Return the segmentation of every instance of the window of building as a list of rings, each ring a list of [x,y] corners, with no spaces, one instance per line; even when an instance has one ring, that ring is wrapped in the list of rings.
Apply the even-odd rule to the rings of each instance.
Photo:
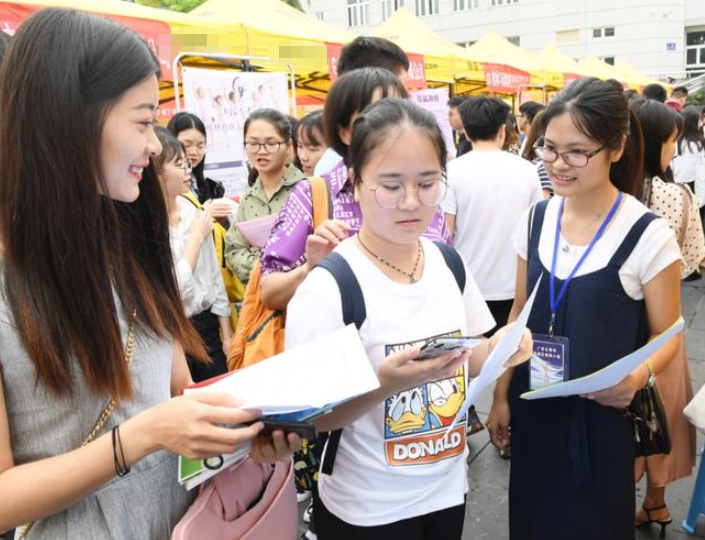
[[[369,23],[369,0],[347,0],[348,12],[348,27],[354,27],[368,25]]]
[[[416,15],[419,16],[434,15],[439,13],[439,6],[440,0],[415,0],[416,8]]]
[[[322,21],[324,20],[324,12],[322,11],[316,11],[314,14],[315,18]]]
[[[519,0],[491,0],[491,6],[499,6],[506,5],[515,4],[519,3]]]
[[[593,38],[611,37],[615,37],[615,27],[605,27],[603,28],[594,28],[592,32]]]
[[[382,10],[382,20],[385,21],[395,12],[401,7],[403,7],[404,3],[403,0],[382,0],[381,4]]]
[[[507,40],[508,41],[514,45],[518,46],[522,46],[520,45],[521,41],[520,36],[511,36],[506,38]]]
[[[686,33],[686,71],[691,73],[698,74],[705,72],[705,28],[689,30]]]
[[[454,11],[463,11],[467,9],[477,9],[479,6],[479,0],[454,0]]]
[[[579,29],[573,29],[571,30],[557,31],[555,35],[556,37],[556,45],[564,45],[579,42],[580,38],[580,33]]]
[[[610,65],[614,66],[615,62],[615,57],[602,57],[602,60],[606,63]]]

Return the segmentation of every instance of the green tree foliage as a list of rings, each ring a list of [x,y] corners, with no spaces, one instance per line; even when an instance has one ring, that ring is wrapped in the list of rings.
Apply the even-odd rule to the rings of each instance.
[[[174,11],[186,13],[194,9],[204,3],[207,0],[135,0],[135,3],[156,8],[168,9]]]
[[[166,9],[183,13],[187,13],[204,3],[207,0],[134,0],[135,3],[152,7]],[[298,10],[303,12],[300,0],[281,0],[286,4]]]

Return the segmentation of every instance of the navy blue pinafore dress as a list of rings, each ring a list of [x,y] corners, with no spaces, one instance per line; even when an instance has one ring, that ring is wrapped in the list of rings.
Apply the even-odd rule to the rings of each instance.
[[[529,401],[520,399],[520,394],[529,390],[529,364],[515,368],[509,392],[512,452],[509,496],[511,540],[635,540],[634,432],[632,423],[622,412],[579,397],[558,398]],[[570,378],[575,379],[597,371],[645,344],[648,338],[645,303],[628,297],[619,278],[619,270],[632,252],[647,226],[657,216],[647,213],[636,222],[605,268],[573,278],[556,315],[555,335],[570,338]],[[528,264],[527,295],[531,292],[539,278],[543,274],[528,326],[533,333],[547,334],[550,317],[549,283],[550,271],[540,261],[538,247],[548,200],[536,205],[531,231]],[[556,229],[548,223],[545,232],[552,235]],[[564,283],[556,278],[556,290]]]

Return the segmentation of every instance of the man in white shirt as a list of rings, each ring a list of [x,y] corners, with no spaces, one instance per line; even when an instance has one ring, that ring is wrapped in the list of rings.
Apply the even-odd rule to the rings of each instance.
[[[514,227],[527,208],[543,198],[540,181],[535,166],[526,160],[502,150],[505,137],[505,126],[510,107],[497,98],[473,97],[465,101],[459,108],[466,136],[472,143],[473,151],[448,163],[449,191],[443,203],[443,209],[454,237],[455,246],[468,266],[499,327],[506,324],[515,294],[516,258],[510,241]]]

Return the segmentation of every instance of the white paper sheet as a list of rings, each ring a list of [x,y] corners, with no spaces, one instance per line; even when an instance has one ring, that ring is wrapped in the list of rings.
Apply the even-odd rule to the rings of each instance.
[[[379,382],[354,325],[344,328],[323,336],[231,374],[206,386],[187,388],[184,393],[203,392],[227,392],[237,398],[245,409],[259,409],[264,414],[277,414],[322,407],[350,399],[379,388]]]
[[[668,329],[646,345],[630,354],[616,361],[599,371],[587,376],[522,394],[520,398],[529,400],[587,394],[609,388],[619,383],[630,373],[651,356],[663,345],[683,329],[684,323],[682,316]]]
[[[235,224],[236,228],[241,232],[244,237],[253,247],[262,248],[266,245],[274,225],[278,217],[278,214],[268,215],[263,217],[241,222]]]
[[[185,394],[204,392],[224,392],[232,395],[241,402],[244,409],[259,409],[263,416],[301,411],[330,410],[330,405],[342,402],[379,388],[379,382],[354,325],[344,328],[311,341],[210,383],[203,383],[184,389]],[[249,454],[250,444],[244,444],[234,454],[222,455],[222,465],[216,470],[206,468],[201,460],[194,461],[179,457],[179,482],[187,489],[192,489]]]
[[[466,398],[452,425],[447,430],[445,434],[449,434],[471,406],[475,403],[484,390],[498,379],[507,369],[505,365],[509,359],[517,350],[521,342],[522,336],[526,327],[542,277],[537,280],[536,285],[511,330],[501,338],[483,365],[478,376],[469,383],[466,393]]]

